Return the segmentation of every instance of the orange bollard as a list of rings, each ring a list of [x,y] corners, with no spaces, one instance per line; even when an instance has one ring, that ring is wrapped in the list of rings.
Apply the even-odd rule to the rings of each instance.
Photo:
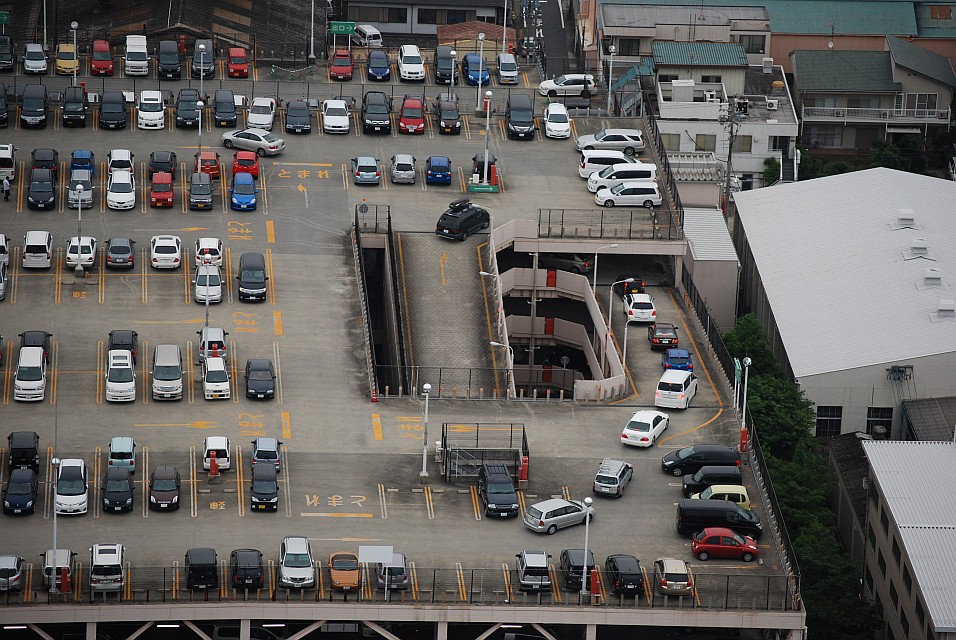
[[[210,462],[209,477],[219,477],[219,468],[217,459],[215,451],[210,451]]]

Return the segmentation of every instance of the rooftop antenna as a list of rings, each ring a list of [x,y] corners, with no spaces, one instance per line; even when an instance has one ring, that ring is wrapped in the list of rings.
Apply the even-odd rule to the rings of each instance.
[[[830,22],[830,26],[831,30],[830,37],[828,41],[828,49],[832,50],[834,46],[833,37],[834,37],[835,27],[835,23]]]

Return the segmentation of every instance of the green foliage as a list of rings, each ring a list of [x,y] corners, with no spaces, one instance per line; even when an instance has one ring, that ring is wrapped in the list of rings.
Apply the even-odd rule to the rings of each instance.
[[[771,455],[766,457],[775,492],[778,495],[789,535],[793,539],[799,538],[806,530],[822,525],[831,528],[835,527],[835,518],[830,510],[821,510],[821,505],[825,505],[834,483],[822,458],[811,451],[805,444],[801,443],[796,449],[792,460],[783,460]],[[786,495],[786,499],[779,498]]]
[[[812,404],[791,380],[771,375],[755,376],[751,375],[748,384],[748,407],[764,451],[778,458],[785,460],[792,460],[799,446],[812,447],[815,413]]]
[[[774,157],[767,157],[764,161],[765,170],[763,172],[763,182],[764,186],[772,185],[779,180],[781,172],[781,165]]]
[[[840,161],[836,161],[827,164],[823,170],[823,176],[829,176],[843,174],[852,171],[847,163]]]
[[[730,331],[724,334],[723,339],[731,355],[738,358],[742,361],[745,356],[751,358],[750,376],[769,374],[777,374],[779,369],[776,359],[769,347],[767,336],[763,328],[757,320],[754,314],[750,313],[738,319],[736,326]]]

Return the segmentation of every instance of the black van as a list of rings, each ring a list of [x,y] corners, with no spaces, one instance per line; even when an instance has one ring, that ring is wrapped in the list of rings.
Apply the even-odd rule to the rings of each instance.
[[[450,203],[448,210],[441,215],[436,226],[436,235],[442,237],[464,241],[471,233],[490,227],[490,215],[487,210],[477,205],[472,204],[468,198],[463,198]]]
[[[235,127],[237,123],[237,114],[234,93],[230,90],[220,89],[215,92],[214,97],[214,121],[216,127]]]
[[[508,98],[506,109],[507,134],[509,139],[533,139],[536,131],[533,110],[533,104],[531,98],[524,94],[511,94]]]
[[[443,45],[436,48],[434,66],[434,79],[437,84],[451,84],[453,80],[456,80],[457,64],[452,55],[453,48],[450,46]]]
[[[87,104],[87,95],[85,89],[81,87],[72,86],[65,89],[64,94],[62,112],[62,121],[64,126],[86,126]]]
[[[252,467],[251,491],[251,508],[254,510],[277,511],[278,505],[278,489],[276,466],[271,464],[266,465],[258,464]]]
[[[40,458],[39,453],[39,437],[36,432],[28,431],[18,431],[8,434],[8,468],[11,472],[15,469],[22,468],[32,469],[35,473],[39,473]]]
[[[101,99],[99,108],[98,123],[100,128],[111,129],[125,129],[127,122],[127,117],[125,97],[122,92],[114,90],[108,90],[103,93]]]
[[[704,466],[694,474],[684,475],[682,481],[682,492],[685,497],[701,492],[708,487],[714,485],[742,485],[740,467],[732,466]]]
[[[158,75],[160,78],[173,79],[180,79],[182,70],[182,60],[176,41],[164,40],[159,43],[158,56]]]
[[[266,271],[265,256],[261,253],[247,252],[241,254],[237,276],[238,281],[238,300],[243,301],[265,301],[267,296],[267,289],[266,282],[268,278]]]
[[[219,579],[217,557],[215,549],[209,548],[192,548],[187,551],[185,555],[186,589],[215,589],[219,587]]]
[[[208,39],[196,39],[194,47],[194,54],[192,63],[191,74],[193,78],[214,78],[216,69],[215,56],[212,40]],[[200,45],[203,45],[201,49]]]
[[[762,525],[758,516],[751,511],[743,508],[732,502],[720,500],[697,500],[684,498],[679,500],[677,507],[676,524],[677,532],[684,535],[694,533],[709,527],[724,527],[729,528],[742,535],[746,535],[758,540],[762,534]]]
[[[12,36],[3,34],[5,35],[0,35],[0,71],[6,71],[11,70],[14,68],[16,60],[15,47]]]
[[[21,97],[20,120],[21,125],[27,127],[46,127],[48,102],[46,85],[37,84],[30,84],[25,87]]]
[[[679,450],[670,452],[662,457],[662,471],[677,477],[695,473],[704,466],[734,466],[739,467],[741,463],[739,453],[734,447],[709,444],[695,444]]]

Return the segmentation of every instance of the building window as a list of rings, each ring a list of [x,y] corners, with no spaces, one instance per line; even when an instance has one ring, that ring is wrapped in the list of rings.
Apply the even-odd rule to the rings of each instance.
[[[908,638],[910,629],[909,628],[909,623],[908,619],[904,613],[901,613],[900,618],[900,623],[904,638]]]
[[[908,596],[912,594],[912,578],[907,566],[904,566],[902,576],[904,587]]]
[[[932,5],[929,7],[930,11],[930,19],[935,20],[944,20],[948,21],[952,20],[952,5]]]
[[[895,563],[899,565],[901,558],[901,551],[897,540],[894,536],[892,543],[892,551]]]
[[[894,583],[890,580],[890,588],[889,592],[894,611],[897,609],[899,600],[899,595]]]
[[[842,406],[817,406],[816,425],[816,436],[826,438],[839,436],[841,432],[842,422]]]
[[[922,631],[922,629],[925,623],[925,612],[921,602],[918,598],[915,604],[915,611],[917,619],[918,625]]]
[[[681,137],[680,134],[674,133],[661,133],[660,135],[664,149],[670,152],[680,152],[680,141]]]
[[[877,433],[885,434],[889,433],[892,425],[893,417],[893,407],[868,407],[867,412],[866,434],[873,434],[875,427]]]
[[[640,55],[640,45],[641,41],[640,38],[621,38],[617,40],[617,55],[632,56],[636,56]]]
[[[881,512],[880,523],[881,521],[881,526],[885,535],[888,534],[888,515],[886,511],[885,506]]]
[[[701,75],[701,83],[705,83],[720,84],[722,81],[722,76],[716,75]]]
[[[407,8],[396,8],[387,8],[386,23],[407,23]]]
[[[417,12],[418,18],[418,24],[438,25],[438,10],[436,9],[419,8]]]
[[[882,550],[878,554],[878,567],[882,575],[885,579],[886,567],[886,563],[882,553]]]
[[[446,24],[459,24],[468,21],[468,11],[456,9],[446,9]]]
[[[675,74],[670,75],[660,74],[658,77],[658,83],[669,83],[679,79],[679,76]]]
[[[867,593],[873,593],[873,578],[868,566],[864,566],[864,581],[866,588]]]
[[[733,151],[737,153],[752,153],[752,146],[753,138],[749,135],[739,135],[734,138]]]
[[[762,35],[753,35],[741,34],[739,37],[739,41],[747,54],[762,54],[766,52],[766,36]]]
[[[871,528],[869,528],[867,538],[870,545],[871,549],[875,551],[876,547],[876,539],[874,530]]]
[[[812,125],[805,128],[805,139],[809,144],[811,149],[826,148],[842,148],[842,126],[828,125]]]
[[[716,147],[717,135],[697,134],[695,138],[696,151],[711,152],[716,151]]]
[[[846,99],[846,107],[849,109],[854,109],[858,108],[863,109],[878,109],[880,106],[880,101],[879,97],[871,96],[848,96]]]
[[[937,94],[906,94],[905,99],[905,109],[917,111],[917,117],[926,115],[918,112],[922,111],[935,111],[937,108],[937,102],[938,98]]]

